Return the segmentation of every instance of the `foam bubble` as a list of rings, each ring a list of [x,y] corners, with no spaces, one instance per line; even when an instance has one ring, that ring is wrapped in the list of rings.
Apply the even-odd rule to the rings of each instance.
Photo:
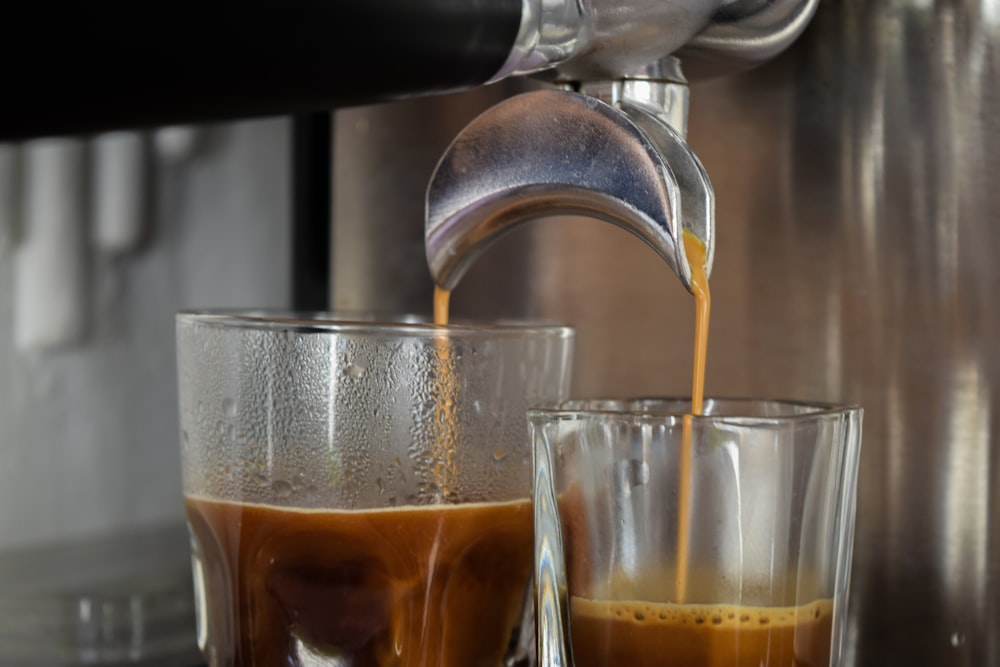
[[[595,600],[573,596],[571,600],[571,614],[593,618],[614,618],[623,623],[661,625],[694,625],[707,631],[719,631],[748,624],[775,628],[786,627],[806,622],[815,623],[832,614],[832,600],[822,599],[797,607],[753,607],[732,605],[688,604],[663,603],[631,600]]]

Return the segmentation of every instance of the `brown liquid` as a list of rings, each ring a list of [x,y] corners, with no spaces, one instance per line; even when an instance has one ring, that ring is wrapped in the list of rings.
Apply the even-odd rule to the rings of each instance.
[[[695,301],[695,334],[691,410],[693,415],[701,415],[703,408],[705,371],[706,367],[708,331],[711,301],[706,267],[707,261],[707,252],[703,243],[692,233],[685,231],[681,235],[691,271],[691,286]],[[687,594],[687,587],[691,502],[692,419],[686,415],[682,422],[682,445],[679,468],[678,493],[679,502],[678,513],[678,523],[676,589],[677,602],[685,602]]]
[[[575,596],[569,601],[574,667],[761,667],[828,667],[832,629],[832,601],[823,599],[798,607],[755,607],[712,604],[685,604],[690,585],[689,545],[691,510],[692,415],[683,416],[679,482],[677,569],[673,580],[675,603],[589,599]],[[683,242],[691,269],[691,286],[695,301],[695,340],[691,414],[700,415],[703,408],[710,296],[706,267],[706,248],[693,234],[683,232]],[[573,493],[567,493],[560,502],[570,565],[570,586],[576,590],[587,589],[587,582],[577,579],[590,568],[573,554],[572,543],[583,538],[581,518],[573,514]],[[618,582],[603,582],[611,593],[635,593]]]
[[[688,595],[691,505],[692,417],[703,413],[708,331],[711,304],[705,244],[685,230],[682,238],[691,269],[691,286],[695,301],[695,335],[691,403],[691,415],[684,415],[680,457],[677,562],[674,584],[675,603],[598,600],[575,597],[570,600],[574,667],[660,667],[666,664],[676,667],[826,667],[829,663],[832,628],[832,601],[823,599],[798,607],[759,607],[683,604]],[[575,536],[573,516],[564,499],[561,503],[570,562],[581,556],[571,546]],[[435,324],[447,324],[449,292],[436,287],[434,300]],[[590,571],[586,563],[571,563],[570,572],[580,573]],[[584,582],[570,583],[578,590]]]
[[[832,628],[832,601],[823,598],[801,606],[771,607],[665,602],[677,598],[675,571],[648,569],[638,573],[615,572],[594,581],[594,563],[589,560],[588,542],[594,539],[587,526],[586,505],[579,485],[567,489],[558,500],[566,554],[570,612],[569,625],[575,667],[640,667],[644,666],[697,667],[828,667]],[[720,573],[694,565],[685,577],[690,599],[718,599],[720,588],[733,597],[732,585],[720,585]],[[795,572],[795,580],[811,590],[817,584],[812,578]],[[782,580],[776,588],[786,590],[789,583]]]
[[[820,600],[804,606],[763,608],[725,605],[680,605],[664,603],[595,601],[574,597],[571,602],[574,667],[720,667],[827,667],[829,663],[832,622],[832,603],[828,600]]]
[[[314,664],[303,653],[321,654],[345,667],[499,667],[520,616],[530,579],[532,555],[532,519],[529,501],[356,511],[301,510],[232,503],[189,497],[186,501],[188,519],[197,540],[202,578],[208,590],[206,612],[215,633],[231,628],[232,637],[213,637],[209,654],[233,646],[232,664],[238,667]],[[219,654],[219,664],[227,664],[226,656]]]
[[[711,302],[707,270],[707,249],[703,242],[691,232],[684,230],[682,234],[682,241],[691,272],[691,288],[695,301],[695,327],[691,405],[691,414],[700,415],[703,410],[708,334]],[[690,416],[684,416],[682,424],[682,447],[680,456],[678,498],[679,496],[676,583],[675,589],[677,602],[684,602],[687,594],[687,583],[691,506],[691,489],[692,425]],[[450,292],[436,285],[433,299],[434,321],[437,325],[448,325]],[[442,359],[447,359],[448,352],[446,340],[440,343]],[[443,382],[442,394],[448,394],[447,389],[454,384],[446,377]],[[447,405],[439,407],[439,417],[448,417]]]
[[[435,460],[434,477],[445,499],[451,494],[453,488],[457,486],[457,467],[455,460],[458,449],[457,406],[458,384],[454,375],[454,355],[446,332],[435,340],[437,355],[437,366],[439,370],[432,385],[433,397],[435,405],[435,418],[434,423],[436,431],[432,445]],[[436,286],[434,296],[434,315],[435,325],[446,326],[449,320],[449,310],[450,292]]]
[[[434,323],[440,326],[446,326],[449,322],[449,305],[451,292],[435,285],[433,301]]]
[[[695,302],[695,331],[692,391],[692,414],[699,415],[703,412],[703,406],[708,335],[711,302],[707,269],[707,251],[705,245],[692,233],[684,230],[682,237],[691,272],[691,287]]]

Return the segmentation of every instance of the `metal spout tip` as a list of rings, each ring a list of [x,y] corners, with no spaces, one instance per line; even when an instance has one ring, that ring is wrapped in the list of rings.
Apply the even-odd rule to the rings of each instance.
[[[710,271],[714,236],[714,213],[712,188],[699,162],[685,142],[663,122],[644,110],[623,104],[615,107],[589,96],[562,91],[539,91],[512,97],[484,112],[461,132],[442,157],[430,181],[427,196],[425,242],[429,269],[437,285],[452,290],[473,261],[499,237],[525,221],[557,215],[580,215],[610,222],[637,235],[661,256],[690,291],[691,274],[681,239],[682,229],[689,229],[707,245]]]

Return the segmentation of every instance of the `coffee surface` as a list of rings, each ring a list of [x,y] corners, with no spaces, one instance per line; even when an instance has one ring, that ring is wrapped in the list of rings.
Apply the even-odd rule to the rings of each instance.
[[[230,664],[230,659],[218,653],[232,647],[231,663],[237,667],[318,664],[317,656],[342,667],[500,667],[524,607],[532,565],[532,519],[530,501],[400,508],[358,511],[301,510],[187,497],[186,510],[195,539],[200,583],[207,589],[207,614],[214,632],[232,634],[210,638],[207,655],[219,655],[219,664]]]
[[[832,601],[823,599],[798,607],[762,607],[658,603],[635,601],[597,601],[574,596],[570,602],[573,657],[575,667],[661,667],[666,664],[675,667],[825,667],[829,664],[832,621]]]

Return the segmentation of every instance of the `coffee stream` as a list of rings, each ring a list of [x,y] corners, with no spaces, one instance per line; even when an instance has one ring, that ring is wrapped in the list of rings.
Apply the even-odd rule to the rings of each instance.
[[[435,409],[434,427],[437,431],[433,440],[434,477],[437,487],[444,498],[448,498],[456,491],[457,473],[457,464],[455,460],[459,439],[457,420],[457,395],[459,385],[455,376],[454,355],[447,335],[442,335],[435,339],[439,372],[433,384]],[[435,286],[434,299],[434,320],[436,325],[448,325],[449,311],[450,291]]]
[[[707,253],[705,245],[692,233],[684,231],[682,235],[684,247],[691,271],[691,288],[695,301],[695,326],[691,413],[682,417],[682,443],[678,493],[679,497],[678,520],[676,590],[677,603],[683,603],[687,596],[687,586],[691,509],[692,420],[691,415],[700,415],[703,411],[705,374],[707,354],[708,330],[711,303],[707,271]]]
[[[188,495],[185,508],[194,537],[197,585],[207,593],[199,609],[200,625],[208,631],[201,644],[211,663],[247,667],[336,663],[356,667],[449,667],[494,666],[504,664],[521,619],[531,572],[533,530],[530,500],[453,504],[461,493],[457,458],[464,437],[457,420],[459,384],[455,365],[456,357],[447,330],[434,339],[437,373],[431,384],[430,490],[422,499],[432,505],[374,509],[306,509],[223,501]],[[434,309],[446,323],[449,292],[437,290]]]
[[[707,272],[707,250],[703,242],[694,234],[685,230],[682,235],[682,240],[691,271],[691,288],[695,301],[695,333],[691,409],[691,415],[701,415],[703,407],[709,319],[711,302]],[[683,420],[682,444],[679,485],[679,512],[677,546],[677,564],[676,595],[678,603],[683,603],[686,599],[691,506],[692,421],[690,415],[684,415]],[[450,292],[436,285],[434,295],[434,324],[441,326],[448,325]],[[453,393],[454,381],[448,374],[450,349],[445,338],[440,343],[442,369],[445,374],[441,383],[444,387],[440,393],[449,395]],[[443,415],[448,415],[447,406],[442,406]],[[443,452],[446,461],[449,453]]]
[[[449,305],[451,292],[438,286],[435,286],[433,307],[434,315],[434,324],[441,326],[446,326],[449,322]]]
[[[711,301],[707,271],[707,249],[702,241],[686,230],[681,237],[691,270],[691,289],[695,302],[695,324],[691,410],[683,416],[678,486],[678,514],[676,570],[673,576],[674,602],[641,602],[633,600],[590,599],[574,595],[570,601],[573,651],[575,667],[604,667],[626,665],[633,667],[659,667],[666,658],[680,664],[701,667],[821,667],[828,664],[832,623],[832,602],[823,598],[801,606],[765,607],[693,603],[700,585],[691,581],[694,572],[689,561],[692,503],[693,417],[703,414],[708,332]],[[450,292],[436,287],[434,298],[435,325],[447,325]],[[578,523],[571,501],[567,497],[562,504],[570,524]],[[571,524],[567,525],[567,546],[577,538]],[[588,571],[581,565],[578,574]],[[452,379],[445,373],[444,383]]]
[[[203,626],[229,630],[206,638],[207,652],[233,650],[223,663],[238,666],[327,664],[328,658],[351,667],[461,667],[502,665],[520,621],[531,568],[533,534],[530,501],[452,504],[460,493],[457,458],[463,436],[457,419],[459,386],[450,336],[443,330],[434,340],[436,375],[431,383],[430,486],[427,506],[356,510],[312,510],[226,502],[188,496],[185,509],[197,543],[196,556],[202,587],[211,591],[202,613]],[[449,292],[438,289],[435,294],[435,318],[447,322]]]
[[[703,406],[709,320],[711,303],[707,271],[707,251],[705,245],[697,236],[685,230],[682,235],[684,249],[691,269],[691,286],[695,301],[695,334],[691,407],[691,415],[701,415]],[[677,569],[676,592],[677,602],[682,603],[686,599],[691,506],[691,492],[692,422],[690,415],[684,415],[679,486],[679,504]],[[436,285],[434,295],[434,323],[439,326],[448,325],[449,318],[450,291]],[[439,344],[443,376],[440,392],[450,398],[454,391],[454,379],[448,375],[450,366],[450,349],[445,338]],[[450,454],[445,443],[452,440],[445,432],[439,442],[445,451],[437,452],[439,460],[450,461]],[[448,407],[453,401],[438,408],[443,418],[453,416]],[[437,482],[447,489],[446,478],[439,477]],[[445,427],[443,431],[447,430],[448,421],[444,421]]]

